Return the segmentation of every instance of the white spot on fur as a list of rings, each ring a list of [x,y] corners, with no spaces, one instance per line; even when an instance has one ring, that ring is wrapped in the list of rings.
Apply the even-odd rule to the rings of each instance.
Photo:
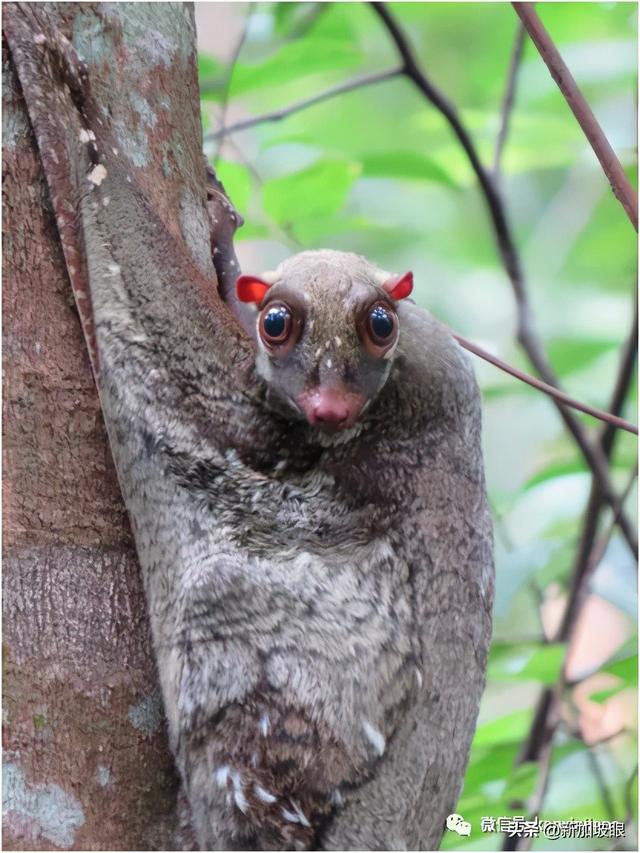
[[[127,182],[132,183],[132,179],[128,174],[126,178]]]
[[[228,781],[229,775],[229,768],[227,764],[218,768],[214,774],[216,782],[218,787],[222,788],[226,787]]]
[[[103,200],[102,203],[104,207],[107,207],[109,205],[110,201],[110,197],[106,196]]]
[[[302,825],[306,827],[310,827],[310,824],[304,813],[301,809],[297,802],[290,798],[290,802],[294,809],[297,816],[298,820]]]
[[[249,805],[242,789],[242,780],[240,774],[235,770],[231,770],[230,775],[234,789],[234,794],[233,794],[235,803],[238,809],[245,814],[248,812]]]
[[[294,813],[290,811],[283,807],[281,810],[283,817],[288,821],[294,823],[299,823],[299,817]]]
[[[94,132],[83,128],[79,132],[79,138],[80,142],[85,143],[91,141],[95,141],[96,138]]]
[[[416,666],[415,672],[415,676],[418,687],[420,689],[422,688],[423,682],[422,674],[419,668],[417,667]]]
[[[234,800],[237,807],[243,814],[247,814],[249,807],[249,805],[244,794],[241,789],[234,789]]]
[[[270,720],[269,716],[266,712],[261,715],[259,724],[259,728],[261,733],[264,738],[269,734]]]
[[[321,356],[322,352],[322,347],[320,347],[316,350],[315,355],[315,357],[318,358]]]
[[[111,263],[107,265],[108,272],[103,274],[103,278],[112,278],[116,276],[120,273],[120,267],[116,264]]]
[[[114,147],[112,150],[113,154],[117,156],[118,154],[118,149]]]
[[[339,807],[344,804],[344,798],[339,788],[335,788],[331,795],[331,802],[334,806]]]
[[[224,455],[227,462],[231,467],[240,468],[244,467],[241,459],[238,453],[233,447],[229,449],[225,450]]]
[[[330,369],[331,367],[332,369],[333,364],[332,360],[329,358],[327,359],[326,360],[326,367]]]
[[[34,36],[33,40],[35,44],[44,44],[46,41],[46,36],[41,32],[39,33],[38,33]]]
[[[342,341],[340,337],[339,336],[335,336],[334,340],[337,347],[341,347],[342,343]]]
[[[96,186],[100,186],[103,181],[107,175],[107,169],[101,164],[97,164],[89,174],[87,180],[92,183]]]
[[[253,768],[257,768],[258,764],[258,753],[254,752],[251,757],[250,761],[251,765]]]
[[[267,804],[271,804],[275,802],[277,798],[261,786],[255,783],[254,787],[254,791],[257,797],[263,802]]]
[[[363,730],[367,738],[378,755],[382,756],[385,750],[386,742],[382,733],[369,722],[365,720],[363,723]]]

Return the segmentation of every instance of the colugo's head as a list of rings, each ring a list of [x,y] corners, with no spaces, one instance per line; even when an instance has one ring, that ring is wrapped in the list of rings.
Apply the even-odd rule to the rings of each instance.
[[[269,386],[271,400],[290,416],[304,418],[313,426],[328,433],[351,428],[383,386],[389,374],[401,331],[397,303],[411,294],[413,283],[412,274],[392,275],[382,271],[359,255],[327,250],[302,252],[285,261],[273,272],[260,276],[242,275],[237,279],[236,292],[239,301],[255,304],[256,310],[257,369]]]

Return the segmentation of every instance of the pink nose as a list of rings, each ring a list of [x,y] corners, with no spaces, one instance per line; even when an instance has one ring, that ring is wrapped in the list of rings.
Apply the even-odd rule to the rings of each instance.
[[[355,423],[364,403],[364,396],[360,393],[352,391],[343,386],[332,387],[320,386],[302,392],[298,397],[297,401],[310,424],[324,431],[333,432],[349,428]]]

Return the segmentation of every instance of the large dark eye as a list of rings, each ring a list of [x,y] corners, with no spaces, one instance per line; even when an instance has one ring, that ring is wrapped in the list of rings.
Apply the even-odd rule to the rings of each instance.
[[[379,346],[383,346],[391,342],[396,329],[396,322],[394,314],[383,305],[378,304],[370,311],[368,319],[368,325],[371,336],[374,342]]]
[[[367,353],[374,358],[383,358],[390,350],[396,342],[398,335],[398,319],[392,307],[384,301],[378,301],[364,309],[360,316],[357,326],[361,341]]]
[[[267,307],[262,314],[260,322],[260,335],[265,344],[272,346],[285,343],[289,337],[291,330],[292,322],[291,313],[287,306],[283,304],[275,304]]]

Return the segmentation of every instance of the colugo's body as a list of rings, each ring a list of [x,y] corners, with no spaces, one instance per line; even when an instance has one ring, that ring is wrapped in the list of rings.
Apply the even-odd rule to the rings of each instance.
[[[484,679],[493,584],[491,526],[484,492],[478,391],[467,359],[445,329],[426,313],[406,301],[408,278],[389,276],[358,256],[333,252],[306,253],[292,258],[264,280],[238,281],[238,298],[258,303],[255,341],[245,334],[215,294],[215,283],[192,264],[209,236],[194,213],[196,199],[167,225],[146,201],[137,170],[113,130],[109,109],[91,94],[86,68],[65,37],[28,7],[9,5],[5,23],[28,103],[90,352],[95,328],[97,378],[104,415],[139,554],[172,748],[188,801],[199,848],[433,849],[460,790]],[[174,135],[181,170],[199,167],[190,160]]]
[[[296,342],[284,360],[212,310],[204,282],[186,262],[177,262],[169,244],[121,270],[127,236],[101,240],[104,194],[109,196],[109,217],[121,212],[142,245],[158,239],[152,214],[112,166],[83,207],[100,365],[101,397],[143,571],[171,743],[189,803],[199,848],[429,849],[436,845],[459,792],[484,679],[493,586],[491,525],[486,505],[480,441],[480,397],[466,356],[435,318],[384,290],[385,274],[359,256],[329,251],[304,253],[289,260],[264,284],[297,303]],[[363,352],[363,335],[387,331],[394,324],[394,344]],[[366,301],[383,305],[371,320]],[[277,332],[281,317],[267,321]]]

